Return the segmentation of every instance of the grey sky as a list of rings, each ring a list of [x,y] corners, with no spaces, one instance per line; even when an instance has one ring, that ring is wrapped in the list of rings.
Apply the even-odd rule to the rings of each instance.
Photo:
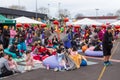
[[[77,13],[83,13],[84,15],[93,16],[96,14],[95,11],[96,7],[97,8],[99,9],[98,14],[101,15],[105,15],[110,12],[111,13],[115,13],[116,11],[116,10],[120,9],[120,0],[37,0],[37,1],[38,8],[44,6],[44,7],[48,7],[48,4],[50,4],[50,8],[49,6],[50,11],[50,15],[55,16],[57,12],[58,8],[58,4],[59,2],[61,3],[60,8],[64,9],[64,8],[69,10],[71,12],[72,16],[72,17]],[[28,11],[35,11],[35,2],[36,0],[0,0],[0,7],[7,7],[11,5],[19,5],[19,1],[20,1],[20,5],[25,6]]]

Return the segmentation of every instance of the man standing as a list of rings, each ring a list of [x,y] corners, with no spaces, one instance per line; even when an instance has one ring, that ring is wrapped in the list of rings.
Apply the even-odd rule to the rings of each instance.
[[[111,27],[108,27],[107,30],[104,35],[102,43],[103,47],[104,61],[104,66],[107,66],[111,64],[109,60],[111,55],[111,50],[113,46],[113,37]]]

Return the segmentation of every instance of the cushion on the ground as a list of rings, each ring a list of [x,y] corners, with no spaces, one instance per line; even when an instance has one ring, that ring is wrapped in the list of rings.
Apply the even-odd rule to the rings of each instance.
[[[64,66],[60,66],[58,61],[57,60],[56,56],[54,54],[53,56],[47,57],[47,58],[43,60],[43,64],[44,66],[48,66],[49,64],[50,69],[58,68],[61,67],[62,68]]]
[[[85,55],[88,56],[101,57],[103,56],[103,51],[92,51],[87,49],[85,52]]]

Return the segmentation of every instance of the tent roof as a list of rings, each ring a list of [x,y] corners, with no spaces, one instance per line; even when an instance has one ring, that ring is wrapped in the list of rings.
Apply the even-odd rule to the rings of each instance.
[[[82,19],[72,23],[74,25],[102,25],[102,23],[98,22],[97,21],[86,18],[85,18],[83,19]]]
[[[23,17],[19,17],[12,20],[16,20],[17,23],[22,23],[25,24],[23,23],[34,24],[43,24],[43,23],[29,18],[27,17],[21,16]]]
[[[3,24],[15,24],[17,22],[14,20],[12,20],[5,17],[1,15],[0,16],[0,23]]]
[[[120,19],[119,21],[111,23],[111,25],[120,25]]]

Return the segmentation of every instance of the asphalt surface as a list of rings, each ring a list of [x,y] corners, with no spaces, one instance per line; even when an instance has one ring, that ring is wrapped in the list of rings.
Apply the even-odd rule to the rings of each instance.
[[[56,72],[52,71],[54,70],[39,69],[32,71],[20,74],[14,75],[11,76],[3,79],[1,80],[98,80],[98,76],[99,77],[104,66],[103,65],[103,61],[100,59],[88,58],[89,62],[90,61],[98,62],[98,64],[88,66],[84,67],[82,67],[79,69],[77,69],[72,71]],[[120,80],[119,77],[120,79],[120,42],[117,42],[113,49],[113,53],[114,53],[112,57],[113,60],[118,60],[116,61],[112,61],[112,66],[108,66],[105,70],[102,77],[101,76],[101,80]],[[116,45],[118,45],[117,49],[115,49]]]

